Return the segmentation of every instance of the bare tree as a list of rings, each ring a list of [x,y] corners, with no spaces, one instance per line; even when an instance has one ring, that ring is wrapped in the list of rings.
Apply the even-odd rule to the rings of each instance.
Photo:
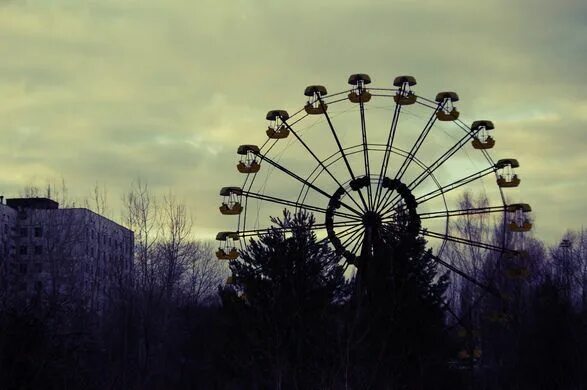
[[[152,295],[155,285],[154,251],[159,235],[159,215],[160,211],[158,207],[157,200],[147,184],[140,179],[138,179],[132,183],[128,192],[123,196],[124,208],[124,218],[126,226],[133,230],[135,235],[135,261],[136,265],[135,269],[138,286],[141,290],[148,290]]]

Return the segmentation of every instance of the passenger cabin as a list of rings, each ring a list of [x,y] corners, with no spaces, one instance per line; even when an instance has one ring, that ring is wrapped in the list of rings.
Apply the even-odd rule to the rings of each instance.
[[[520,166],[516,159],[501,159],[495,165],[498,171],[498,175],[497,182],[498,186],[504,188],[510,188],[519,186],[521,181],[517,175],[514,170]]]
[[[394,97],[394,101],[399,105],[410,105],[415,103],[417,98],[411,89],[412,86],[417,84],[416,80],[413,76],[409,76],[399,76],[394,79],[393,85],[399,88]]]
[[[239,238],[238,233],[234,232],[219,232],[216,236],[216,240],[219,241],[219,247],[217,251],[216,250],[216,255],[219,260],[234,260],[238,258],[239,254],[234,244]]]
[[[508,229],[512,232],[526,232],[532,230],[532,223],[531,223],[528,215],[531,211],[530,205],[523,203],[518,204],[513,204],[508,206],[507,209],[511,216],[511,219],[508,225]]]
[[[438,103],[440,109],[436,112],[436,116],[439,121],[454,121],[459,118],[459,113],[454,106],[454,103],[458,101],[459,99],[458,95],[454,92],[441,92],[436,95],[435,101]]]
[[[219,208],[221,214],[226,215],[239,215],[243,210],[240,200],[242,195],[242,189],[239,187],[224,187],[220,190],[220,194],[223,198],[222,204]]]
[[[354,74],[349,77],[348,82],[349,84],[355,86],[348,95],[348,99],[353,103],[365,103],[370,101],[371,95],[364,86],[371,83],[370,75],[365,74]]]
[[[272,110],[267,113],[266,118],[269,122],[268,128],[266,132],[268,138],[273,139],[283,139],[289,136],[290,131],[285,123],[289,117],[288,111],[283,110]]]
[[[257,173],[260,169],[260,165],[257,160],[257,156],[260,152],[259,146],[254,145],[240,145],[237,150],[237,154],[243,156],[237,165],[237,170],[241,173]]]
[[[326,103],[323,102],[322,97],[326,95],[327,91],[325,87],[320,85],[312,85],[305,88],[304,95],[308,97],[308,101],[304,108],[307,114],[312,115],[318,115],[322,114],[326,112],[328,107]]]
[[[495,140],[488,133],[488,131],[493,130],[494,126],[492,122],[488,120],[483,120],[479,121],[475,121],[471,126],[471,130],[474,138],[472,142],[472,146],[476,149],[489,149],[493,148],[495,144]]]

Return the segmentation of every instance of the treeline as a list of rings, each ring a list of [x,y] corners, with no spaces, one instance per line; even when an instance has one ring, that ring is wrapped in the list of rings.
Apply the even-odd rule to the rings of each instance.
[[[587,253],[587,237],[582,231],[566,233],[560,246],[550,247],[529,235],[507,233],[506,221],[485,215],[464,216],[450,225],[451,234],[473,241],[503,244],[521,251],[521,255],[511,257],[471,245],[449,244],[441,256],[475,280],[476,284],[438,266],[427,250],[425,240],[389,233],[366,271],[357,274],[342,265],[341,258],[311,231],[312,215],[286,213],[273,221],[274,229],[254,243],[229,267],[214,259],[211,245],[192,240],[190,213],[173,195],[157,196],[144,183],[136,182],[124,197],[124,224],[135,232],[135,264],[132,281],[118,284],[104,312],[98,315],[75,303],[75,296],[64,296],[42,305],[9,300],[10,291],[2,291],[0,319],[0,389],[447,389],[583,389],[587,383]],[[461,208],[483,207],[488,201],[465,194],[461,200]],[[104,193],[96,189],[94,207],[98,212],[107,208]]]
[[[135,181],[125,194],[121,223],[135,232],[133,272],[128,275],[116,259],[92,268],[89,286],[77,279],[83,272],[76,243],[83,235],[85,228],[83,218],[75,217],[76,213],[59,213],[44,223],[59,230],[47,228],[42,232],[51,243],[34,261],[42,264],[49,277],[42,290],[22,295],[17,279],[26,277],[4,265],[0,291],[0,389],[122,389],[179,388],[191,376],[194,366],[186,356],[201,352],[189,346],[194,337],[207,337],[209,316],[214,316],[219,302],[217,287],[225,282],[228,268],[216,260],[212,243],[194,240],[192,217],[184,204],[171,193],[162,195],[154,193],[145,182]],[[27,197],[50,196],[59,201],[62,207],[88,207],[100,214],[110,214],[107,194],[104,188],[96,187],[91,196],[82,202],[74,202],[69,198],[66,185],[44,191],[31,185],[21,195]]]
[[[510,256],[478,247],[451,243],[445,250],[445,256],[452,263],[483,284],[490,287],[494,291],[487,291],[453,274],[446,298],[448,305],[446,313],[447,329],[451,329],[459,346],[459,353],[455,365],[461,369],[470,371],[471,387],[478,389],[584,389],[587,385],[587,358],[584,353],[587,348],[587,233],[583,231],[568,231],[557,244],[549,246],[529,233],[510,233],[503,218],[491,218],[488,214],[463,217],[452,223],[451,234],[468,240],[492,243],[521,251],[519,256]],[[487,199],[466,193],[459,202],[462,209],[488,206]]]

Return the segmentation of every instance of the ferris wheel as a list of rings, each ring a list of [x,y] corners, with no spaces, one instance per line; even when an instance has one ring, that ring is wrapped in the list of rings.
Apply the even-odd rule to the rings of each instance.
[[[323,85],[310,85],[305,90],[306,103],[300,110],[290,115],[287,110],[272,110],[267,113],[266,140],[260,144],[241,144],[236,151],[240,158],[236,167],[244,179],[240,186],[223,187],[220,192],[223,200],[219,211],[224,215],[233,216],[234,229],[217,233],[219,259],[232,261],[238,259],[240,250],[246,247],[248,240],[267,233],[273,216],[279,216],[285,208],[308,211],[315,215],[316,223],[311,227],[319,238],[328,241],[348,266],[361,268],[373,253],[378,237],[390,233],[400,237],[424,237],[431,248],[433,257],[438,263],[466,279],[484,288],[489,288],[442,257],[445,245],[450,242],[504,254],[518,254],[506,246],[506,239],[499,242],[483,242],[451,234],[449,221],[468,216],[494,213],[503,220],[505,228],[512,232],[526,232],[532,228],[529,216],[532,207],[523,203],[508,204],[505,191],[519,186],[521,181],[516,171],[520,164],[513,158],[493,159],[489,152],[497,144],[493,136],[494,124],[489,120],[476,120],[470,123],[463,122],[456,107],[459,97],[455,92],[439,92],[433,100],[415,93],[416,78],[409,76],[395,77],[393,87],[371,88],[371,78],[365,74],[352,74],[347,81],[351,88],[330,95]],[[464,189],[486,193],[490,203],[485,207],[464,209],[457,207],[458,196]]]

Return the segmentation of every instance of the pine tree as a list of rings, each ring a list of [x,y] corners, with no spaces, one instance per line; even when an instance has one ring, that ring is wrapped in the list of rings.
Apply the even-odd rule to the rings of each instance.
[[[349,338],[355,340],[354,382],[355,388],[402,388],[402,386],[430,388],[435,388],[447,372],[447,363],[449,355],[449,343],[444,327],[443,295],[448,285],[448,275],[437,276],[437,267],[429,251],[425,250],[425,241],[421,238],[387,235],[371,259],[369,274],[360,282],[369,284],[357,290],[353,302],[355,314],[355,322],[350,329],[356,329],[349,333]],[[367,294],[362,293],[364,289],[368,290]]]
[[[346,284],[339,256],[333,252],[325,241],[319,241],[311,228],[315,221],[313,215],[303,212],[294,214],[284,211],[283,219],[273,218],[274,227],[258,240],[251,241],[239,260],[230,265],[236,285],[222,289],[221,294],[231,333],[229,360],[235,375],[258,385],[282,388],[286,383],[288,388],[318,388],[322,382],[327,388],[332,377],[338,354],[333,349],[335,333],[334,315],[340,302],[344,301]]]

